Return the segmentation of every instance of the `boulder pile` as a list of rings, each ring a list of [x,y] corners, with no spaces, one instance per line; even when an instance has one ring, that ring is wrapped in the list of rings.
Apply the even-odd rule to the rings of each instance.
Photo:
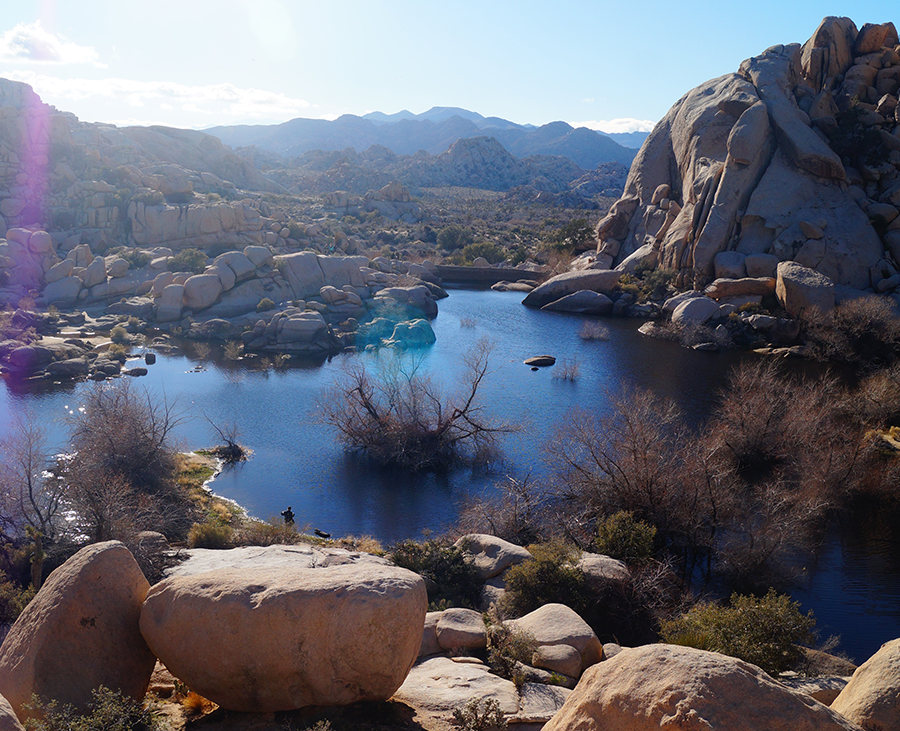
[[[602,644],[577,612],[562,604],[547,604],[505,626],[528,635],[536,645],[530,661],[516,664],[517,683],[495,674],[485,661],[488,637],[482,613],[458,607],[428,613],[424,578],[375,555],[308,544],[215,550],[191,549],[161,582],[150,588],[127,547],[114,540],[85,547],[53,573],[11,629],[0,649],[0,720],[5,728],[18,730],[29,717],[32,694],[84,709],[99,684],[141,700],[153,676],[166,679],[171,694],[176,679],[226,710],[262,713],[390,699],[412,707],[424,728],[445,728],[454,710],[473,700],[494,700],[510,724],[545,724],[548,730],[574,728],[640,731],[658,727],[744,729],[831,729],[896,728],[900,720],[896,699],[898,639],[887,644],[847,681],[840,678],[774,680],[758,668],[737,659],[687,647],[658,644],[631,648]],[[477,568],[479,579],[502,593],[506,570],[532,558],[528,550],[486,534],[461,537],[458,546]],[[578,563],[592,586],[632,580],[625,564],[605,556],[584,553]],[[144,539],[168,546],[160,534],[145,534]]]
[[[214,561],[201,555],[194,565],[150,588],[127,547],[115,541],[85,547],[54,572],[15,624],[0,649],[0,692],[22,722],[28,717],[32,694],[83,708],[91,701],[91,691],[102,685],[141,701],[157,659],[189,686],[225,708],[242,711],[271,712],[317,705],[342,705],[364,700],[387,700],[403,682],[418,653],[426,606],[425,584],[420,576],[379,559],[340,550],[286,547],[218,552]]]
[[[681,98],[653,130],[632,165],[623,195],[596,228],[598,242],[595,266],[630,271],[639,264],[676,270],[678,286],[698,286],[717,278],[774,277],[786,263],[811,271],[835,285],[891,293],[900,283],[897,266],[900,259],[900,122],[897,109],[900,86],[900,47],[894,24],[856,26],[849,18],[828,17],[805,44],[777,45],[744,62],[738,71],[704,83]],[[804,306],[791,304],[790,311]]]

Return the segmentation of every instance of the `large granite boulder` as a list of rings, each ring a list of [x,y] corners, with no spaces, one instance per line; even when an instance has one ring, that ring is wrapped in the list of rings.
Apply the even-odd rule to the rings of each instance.
[[[833,310],[835,303],[835,284],[823,274],[793,262],[781,262],[777,269],[776,294],[781,304],[792,317],[808,316],[816,309],[821,315],[827,315]]]
[[[514,629],[526,632],[533,636],[538,647],[552,645],[570,645],[581,655],[581,668],[587,668],[603,660],[603,651],[602,646],[592,629],[574,610],[562,604],[552,603],[544,605],[538,609],[518,619],[508,620],[506,624]]]
[[[587,670],[561,709],[545,727],[545,731],[648,731],[659,728],[734,731],[861,731],[860,727],[815,700],[786,688],[755,666],[727,656],[686,647],[658,644],[623,650],[612,658]]]
[[[887,224],[897,211],[890,198],[900,162],[887,155],[896,146],[894,113],[872,114],[865,123],[887,143],[881,159],[862,163],[851,159],[861,170],[846,168],[839,154],[840,134],[836,119],[857,100],[875,106],[885,95],[896,100],[898,63],[888,23],[866,33],[865,48],[886,44],[870,55],[853,54],[858,29],[848,18],[826,18],[806,45],[777,45],[743,62],[737,72],[707,81],[683,96],[653,130],[633,162],[622,197],[596,227],[598,255],[610,256],[612,266],[619,266],[647,246],[658,253],[659,266],[677,270],[676,283],[683,286],[705,283],[712,277],[770,276],[772,271],[750,266],[749,257],[765,254],[813,268],[838,284],[864,289],[870,286],[870,268],[884,256]]]
[[[496,701],[504,713],[513,714],[519,710],[519,696],[515,685],[510,681],[492,674],[486,665],[475,663],[458,663],[446,657],[439,656],[423,659],[415,664],[404,682],[394,695],[394,699],[434,714],[440,714],[445,720],[453,710],[464,705],[471,698]]]
[[[184,284],[183,295],[183,303],[186,308],[195,311],[202,310],[212,305],[223,291],[222,281],[216,274],[199,274],[188,277]]]
[[[900,728],[900,639],[895,639],[885,644],[870,658],[855,671],[850,681],[831,704],[831,708],[867,730],[878,731]]]
[[[467,534],[458,539],[454,545],[472,562],[480,579],[485,580],[500,574],[511,566],[533,558],[530,552],[526,549],[497,537],[485,534]]]
[[[224,569],[167,578],[150,590],[141,615],[141,630],[150,647],[170,671],[197,692],[225,708],[238,711],[267,712],[290,710],[312,705],[342,705],[364,700],[387,700],[403,682],[419,651],[427,602],[424,579],[408,570],[380,565],[351,563],[328,567],[306,568],[252,568]]]
[[[116,540],[89,546],[81,550],[51,574],[34,599],[16,621],[0,649],[0,692],[10,703],[21,720],[26,716],[23,705],[30,702],[32,694],[83,708],[92,700],[91,691],[103,684],[138,700],[143,698],[156,660],[138,630],[140,613],[149,585],[129,550]]]
[[[602,293],[611,292],[618,283],[622,273],[617,271],[605,270],[586,270],[580,271],[566,272],[553,277],[528,293],[523,302],[526,306],[538,308],[560,299],[566,296],[584,290]]]
[[[566,312],[578,314],[594,314],[599,315],[609,313],[613,307],[613,301],[603,293],[583,290],[566,296],[545,305],[540,309],[551,311]]]
[[[487,647],[487,635],[483,615],[479,612],[470,609],[460,608],[449,608],[442,613],[435,626],[436,638],[441,648],[446,650],[467,649],[481,649]]]

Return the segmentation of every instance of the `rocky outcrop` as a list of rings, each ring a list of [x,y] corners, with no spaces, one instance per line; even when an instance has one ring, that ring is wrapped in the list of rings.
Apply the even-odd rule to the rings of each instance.
[[[778,683],[757,667],[730,657],[691,648],[657,644],[623,650],[614,657],[588,670],[556,716],[544,727],[545,731],[580,729],[595,731],[648,731],[662,727],[684,729],[727,729],[731,731],[861,731],[860,727],[823,705]]]
[[[597,227],[598,258],[623,271],[634,252],[648,252],[643,259],[677,271],[680,286],[703,284],[713,277],[772,276],[771,264],[751,274],[739,259],[768,255],[812,269],[838,284],[863,289],[879,285],[872,279],[880,261],[894,259],[900,187],[900,129],[895,114],[900,76],[900,57],[894,47],[893,25],[872,26],[863,33],[847,18],[826,18],[808,42],[774,47],[744,62],[738,71],[704,83],[681,98],[651,133],[632,165],[623,195]]]
[[[102,685],[141,701],[156,660],[138,630],[141,607],[149,586],[132,555],[122,543],[113,541],[87,546],[53,572],[34,599],[16,621],[0,648],[0,692],[10,703],[21,720],[27,717],[23,705],[30,702],[33,694],[83,709],[91,699],[91,691]]]
[[[38,226],[52,230],[58,244],[67,249],[83,240],[101,248],[130,240],[141,245],[163,243],[180,248],[239,242],[245,244],[275,243],[278,237],[262,214],[260,201],[241,198],[238,188],[281,193],[282,187],[264,177],[249,163],[225,148],[219,140],[202,132],[155,127],[117,128],[111,125],[84,123],[47,105],[26,85],[0,78],[0,237],[8,228]]]
[[[140,627],[147,642],[166,667],[195,691],[229,710],[260,712],[290,710],[312,705],[341,705],[363,700],[387,700],[402,684],[419,651],[427,602],[424,581],[416,574],[396,567],[349,564],[328,567],[265,569],[228,569],[168,578],[151,588],[141,614]]]
[[[855,671],[850,681],[831,704],[831,708],[866,729],[873,731],[885,731],[896,728],[900,725],[900,639],[895,639],[885,644],[870,658]]]

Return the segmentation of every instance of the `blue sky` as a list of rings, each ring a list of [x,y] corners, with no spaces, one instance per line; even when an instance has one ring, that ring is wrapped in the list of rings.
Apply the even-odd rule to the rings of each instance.
[[[267,0],[21,0],[6,3],[0,18],[0,76],[30,83],[45,101],[90,121],[204,128],[215,124],[278,123],[295,117],[332,118],[345,113],[424,111],[433,106],[457,106],[522,123],[544,124],[556,119],[613,132],[651,126],[686,91],[707,79],[736,70],[742,60],[778,43],[805,42],[825,15],[847,15],[857,23],[900,21],[895,2],[761,1],[749,3],[557,1],[419,2]]]

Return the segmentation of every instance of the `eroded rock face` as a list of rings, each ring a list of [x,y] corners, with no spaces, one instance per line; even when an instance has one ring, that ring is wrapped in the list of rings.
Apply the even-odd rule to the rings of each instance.
[[[341,705],[363,700],[387,700],[403,682],[419,651],[427,603],[424,579],[412,572],[395,567],[353,563],[321,568],[252,568],[224,569],[186,576],[171,577],[150,589],[141,616],[141,630],[147,642],[166,667],[195,691],[230,710],[256,712],[291,710],[311,705]]]
[[[612,266],[621,266],[638,251],[656,252],[659,266],[676,270],[680,287],[705,283],[713,277],[771,276],[771,263],[763,269],[740,260],[763,254],[797,262],[830,278],[835,284],[864,289],[878,284],[870,281],[870,268],[884,257],[898,200],[890,198],[899,188],[895,112],[900,76],[900,62],[892,44],[896,31],[891,24],[867,27],[863,35],[848,18],[826,18],[806,45],[777,45],[742,63],[738,72],[707,81],[681,98],[655,128],[634,160],[623,195],[597,227],[598,256],[608,256]],[[883,159],[867,163],[841,147],[836,116],[846,114],[856,99],[869,130],[876,129],[884,143]]]
[[[22,720],[26,716],[22,706],[30,701],[32,694],[83,708],[91,699],[91,691],[101,685],[119,690],[138,700],[142,699],[156,660],[139,632],[139,616],[149,585],[128,549],[121,542],[112,541],[87,546],[52,573],[44,585],[13,626],[0,649],[0,691]]]
[[[658,644],[620,651],[615,657],[587,670],[562,708],[545,727],[545,731],[576,729],[583,731],[648,731],[661,728],[684,729],[720,729],[730,731],[860,731],[860,727],[823,705],[778,683],[757,667],[730,657],[685,647]]]
[[[874,731],[884,731],[900,727],[900,639],[895,639],[885,644],[868,660],[855,671],[850,681],[831,704],[831,708],[866,729]]]

